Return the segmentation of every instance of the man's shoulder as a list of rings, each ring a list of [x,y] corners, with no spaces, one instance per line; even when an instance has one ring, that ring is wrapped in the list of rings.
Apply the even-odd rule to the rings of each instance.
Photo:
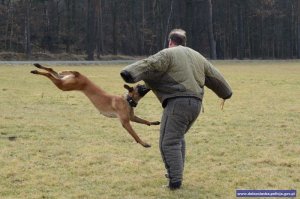
[[[161,52],[163,53],[167,53],[165,54],[176,56],[176,57],[181,55],[184,56],[188,54],[193,57],[198,57],[200,59],[205,59],[199,52],[191,48],[184,46],[177,46],[175,47],[163,49]]]
[[[161,53],[170,54],[181,52],[187,49],[187,47],[181,46],[175,46],[177,47],[166,48],[160,51]]]
[[[168,48],[163,49],[162,51],[167,52],[177,52],[181,51],[179,52],[189,51],[195,53],[200,54],[200,53],[193,49],[186,46],[183,46],[179,45],[179,46]]]

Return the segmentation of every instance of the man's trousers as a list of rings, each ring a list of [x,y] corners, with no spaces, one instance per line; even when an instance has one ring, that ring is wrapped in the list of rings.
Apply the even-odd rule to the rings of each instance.
[[[168,99],[166,107],[164,109],[163,115],[161,120],[160,135],[160,148],[161,154],[167,170],[169,179],[171,183],[180,182],[182,181],[183,173],[185,158],[185,135],[192,125],[197,118],[200,113],[202,101],[200,99],[192,97],[178,97],[174,98]]]

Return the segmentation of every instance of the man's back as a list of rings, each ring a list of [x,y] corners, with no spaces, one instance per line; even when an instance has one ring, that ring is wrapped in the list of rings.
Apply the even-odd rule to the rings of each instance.
[[[203,87],[205,83],[205,67],[208,63],[206,62],[208,62],[201,54],[194,50],[190,48],[182,46],[179,46],[175,47],[169,48],[162,50],[165,51],[170,58],[169,70],[168,72],[176,73],[172,75],[178,76],[176,75],[180,76],[175,78],[182,79],[187,79],[184,81],[189,81],[194,80],[197,82],[198,86]],[[190,85],[186,85],[187,87]]]

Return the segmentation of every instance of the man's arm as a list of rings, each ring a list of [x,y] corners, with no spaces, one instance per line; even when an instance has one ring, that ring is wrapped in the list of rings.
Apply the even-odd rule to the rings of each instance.
[[[142,80],[151,79],[155,79],[155,75],[156,76],[167,70],[170,62],[170,59],[167,54],[164,50],[163,50],[147,58],[136,62],[123,68],[120,74],[124,81],[128,83],[135,83]]]
[[[206,86],[210,89],[219,97],[225,100],[225,99],[229,99],[232,95],[232,91],[230,86],[220,72],[214,67],[213,67],[211,63],[207,62],[207,65],[206,63],[204,68],[205,74],[205,86]]]

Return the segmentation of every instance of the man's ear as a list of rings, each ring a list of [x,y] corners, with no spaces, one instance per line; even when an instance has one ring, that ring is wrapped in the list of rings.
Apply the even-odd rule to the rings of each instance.
[[[131,92],[135,89],[134,88],[129,86],[130,85],[124,84],[124,88],[126,89],[130,92]]]

